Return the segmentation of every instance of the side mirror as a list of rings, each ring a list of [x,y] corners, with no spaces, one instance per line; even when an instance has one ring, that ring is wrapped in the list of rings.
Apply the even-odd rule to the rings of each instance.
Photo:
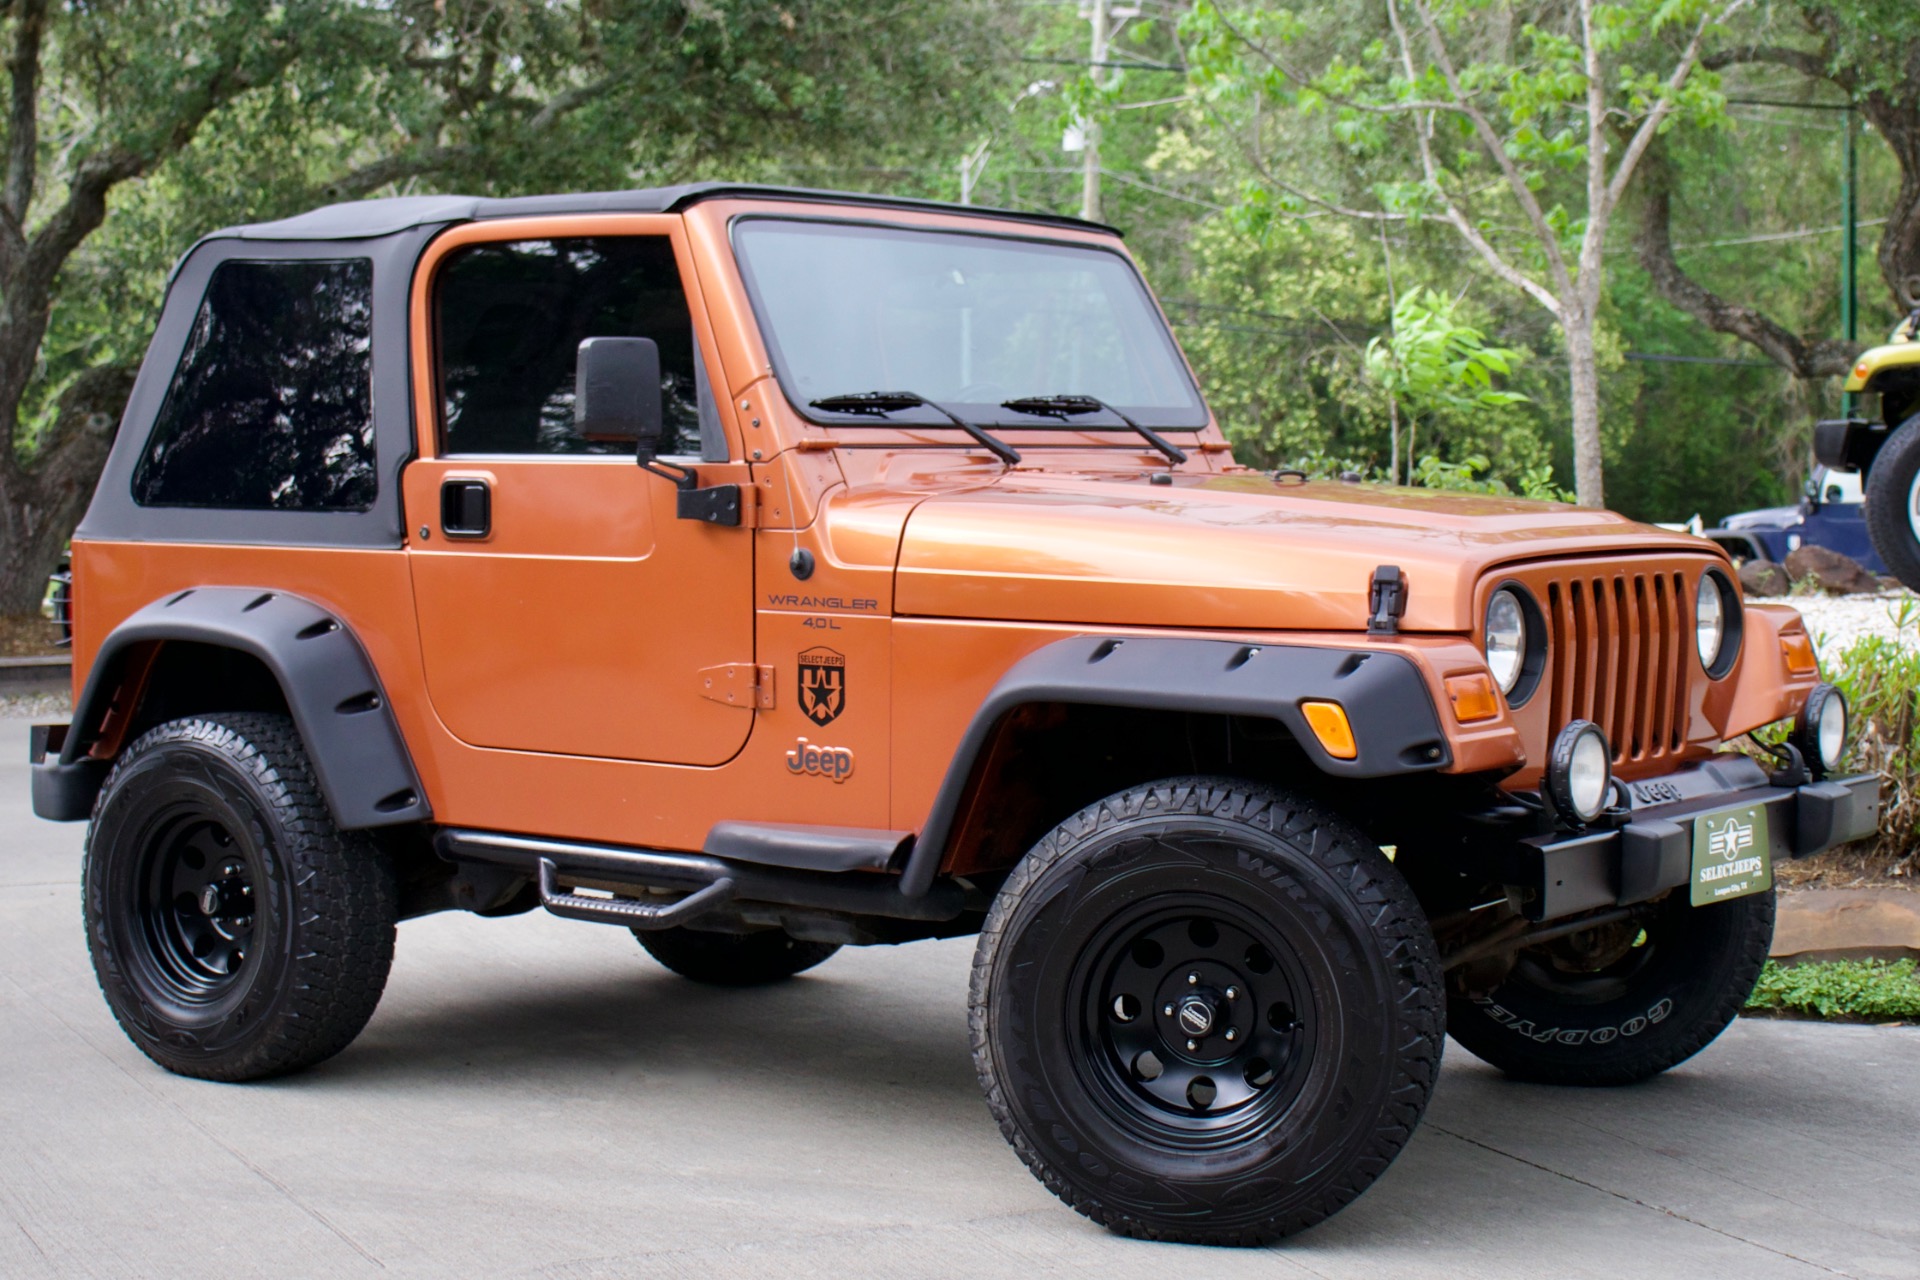
[[[578,344],[574,412],[575,428],[583,439],[596,442],[634,441],[637,456],[643,463],[653,458],[663,433],[663,393],[658,346],[652,339],[623,337],[590,337]]]

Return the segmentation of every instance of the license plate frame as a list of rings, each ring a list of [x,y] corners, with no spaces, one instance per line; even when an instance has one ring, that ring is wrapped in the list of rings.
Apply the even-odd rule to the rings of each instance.
[[[1729,806],[1698,815],[1693,822],[1690,885],[1691,906],[1703,906],[1764,892],[1773,887],[1770,818],[1767,805],[1756,803]]]

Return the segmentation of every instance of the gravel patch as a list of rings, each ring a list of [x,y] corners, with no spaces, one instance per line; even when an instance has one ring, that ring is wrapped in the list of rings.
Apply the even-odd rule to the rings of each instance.
[[[0,695],[0,720],[61,720],[71,715],[71,696],[65,692],[47,692]]]
[[[1750,599],[1750,603],[1783,604],[1799,610],[1817,647],[1823,665],[1832,666],[1853,643],[1869,635],[1879,635],[1920,650],[1920,600],[1905,590],[1871,595],[1837,596],[1812,595]]]

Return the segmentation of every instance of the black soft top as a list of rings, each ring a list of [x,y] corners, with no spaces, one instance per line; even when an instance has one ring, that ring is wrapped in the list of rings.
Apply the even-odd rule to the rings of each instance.
[[[451,195],[377,198],[330,205],[286,219],[223,229],[207,237],[281,241],[357,240],[382,237],[417,227],[479,220],[547,215],[675,212],[703,200],[726,197],[760,198],[818,204],[826,203],[945,212],[1119,233],[1112,227],[1064,215],[1017,211],[912,198],[764,185],[708,182],[647,189],[498,198]]]

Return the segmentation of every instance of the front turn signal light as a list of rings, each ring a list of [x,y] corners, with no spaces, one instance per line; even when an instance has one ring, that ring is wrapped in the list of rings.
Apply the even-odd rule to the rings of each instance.
[[[1346,712],[1339,703],[1325,701],[1305,701],[1300,704],[1301,711],[1323,749],[1335,759],[1350,760],[1357,758],[1357,743]]]
[[[1484,673],[1470,673],[1447,677],[1444,683],[1456,720],[1463,724],[1493,719],[1499,715],[1499,704],[1490,676]]]
[[[1796,675],[1811,674],[1817,671],[1817,658],[1810,638],[1805,632],[1796,632],[1781,635],[1780,642],[1783,656],[1788,673]]]

